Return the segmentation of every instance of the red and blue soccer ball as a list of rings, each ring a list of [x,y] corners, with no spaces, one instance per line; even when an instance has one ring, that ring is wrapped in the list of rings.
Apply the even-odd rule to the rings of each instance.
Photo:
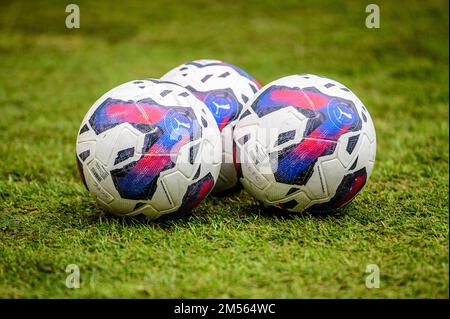
[[[249,101],[234,130],[234,137],[236,157],[235,163],[242,183],[251,194],[265,205],[293,212],[326,212],[333,211],[349,202],[363,187],[369,178],[374,164],[376,151],[376,138],[374,126],[368,111],[363,104],[348,88],[337,82],[320,76],[306,74],[285,77],[272,82],[264,87]]]
[[[233,164],[233,130],[245,104],[254,96],[261,87],[257,81],[243,70],[229,63],[218,60],[196,60],[181,65],[167,72],[161,79],[167,81],[171,81],[181,85],[189,90],[199,99],[205,103],[213,115],[221,133],[222,139],[222,165],[218,181],[214,189],[215,192],[223,191],[231,188],[237,184],[237,173]]]
[[[215,185],[220,171],[221,159],[221,137],[214,118],[205,105],[188,90],[178,85],[160,80],[147,79],[128,82],[111,90],[97,100],[85,116],[80,127],[76,147],[79,172],[87,188],[102,207],[112,213],[124,216],[145,215],[152,220],[168,213],[189,211],[199,204]]]

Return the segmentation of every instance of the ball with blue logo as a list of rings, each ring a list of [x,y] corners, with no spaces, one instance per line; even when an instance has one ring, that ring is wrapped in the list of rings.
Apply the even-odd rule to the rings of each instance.
[[[253,77],[238,67],[226,62],[218,60],[198,60],[189,62],[176,67],[165,74],[161,79],[165,81],[171,81],[183,86],[190,90],[199,100],[203,101],[213,116],[221,133],[222,147],[222,165],[219,177],[216,185],[214,191],[219,192],[230,189],[236,185],[238,181],[237,171],[233,159],[235,155],[232,136],[234,127],[244,108],[247,102],[257,93],[261,86]]]
[[[144,79],[129,82],[112,89],[97,100],[87,113],[81,124],[76,144],[78,169],[84,184],[102,208],[112,213],[123,216],[145,215],[152,220],[164,215],[189,211],[196,207],[210,192],[217,181],[221,165],[221,136],[214,119],[204,103],[196,98],[191,92],[179,85],[155,79]]]
[[[309,74],[287,76],[270,83],[261,89],[249,103],[248,113],[242,115],[234,131],[234,139],[236,146],[236,162],[241,178],[241,182],[250,193],[265,205],[292,212],[328,212],[333,211],[350,202],[364,186],[369,178],[375,161],[376,147],[375,129],[369,113],[358,97],[342,84],[327,78]]]

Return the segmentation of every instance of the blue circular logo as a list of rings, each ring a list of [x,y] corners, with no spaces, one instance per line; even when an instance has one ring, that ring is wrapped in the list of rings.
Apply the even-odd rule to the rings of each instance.
[[[327,109],[330,120],[339,128],[345,125],[352,125],[356,120],[357,116],[353,108],[349,105],[343,102],[334,99],[328,104]]]
[[[222,123],[225,119],[232,120],[235,118],[238,108],[238,103],[232,94],[228,92],[212,92],[206,95],[204,102],[210,110],[219,126],[222,124],[226,125],[228,123]]]
[[[190,118],[183,114],[178,113],[174,110],[169,110],[165,115],[164,120],[164,124],[167,130],[170,135],[170,139],[175,140],[181,140],[182,136],[185,134],[189,135],[192,130],[192,122]]]

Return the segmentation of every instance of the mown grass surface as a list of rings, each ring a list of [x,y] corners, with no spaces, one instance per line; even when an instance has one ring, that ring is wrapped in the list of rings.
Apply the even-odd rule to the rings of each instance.
[[[364,24],[366,3],[354,1],[246,1],[229,4],[210,1],[183,1],[166,3],[155,1],[129,1],[113,4],[106,1],[77,1],[81,10],[81,29],[65,29],[65,3],[57,1],[2,1],[0,18],[0,297],[64,297],[133,297],[168,298],[172,297],[375,298],[384,297],[409,298],[448,297],[449,251],[448,238],[449,144],[448,3],[444,1],[378,1],[381,11],[381,29],[367,29]],[[267,213],[243,190],[221,197],[209,197],[187,218],[149,223],[110,217],[99,210],[83,187],[76,170],[74,146],[80,121],[94,100],[114,86],[135,78],[158,77],[180,63],[197,58],[217,58],[239,65],[264,84],[282,76],[299,73],[314,73],[329,76],[347,85],[360,97],[370,111],[377,130],[377,160],[370,180],[361,194],[338,215],[323,217],[301,216],[282,218]],[[68,289],[65,285],[67,264],[79,264],[82,280],[80,289]],[[378,264],[381,272],[381,288],[366,289],[366,264]]]

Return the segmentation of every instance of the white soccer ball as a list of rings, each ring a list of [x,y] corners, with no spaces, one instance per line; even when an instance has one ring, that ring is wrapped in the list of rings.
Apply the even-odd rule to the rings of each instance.
[[[267,206],[272,206],[293,212],[326,212],[333,211],[349,202],[360,191],[367,181],[374,165],[376,150],[376,137],[373,123],[368,111],[360,100],[346,87],[340,83],[320,76],[306,74],[288,76],[272,82],[264,87],[249,101],[234,130],[234,138],[236,150],[236,159],[242,184],[253,196]]]
[[[236,170],[233,164],[233,130],[244,104],[248,102],[261,87],[258,82],[243,70],[231,64],[217,60],[196,60],[181,65],[169,71],[161,79],[167,81],[171,81],[181,85],[189,89],[194,95],[205,103],[213,115],[221,132],[222,138],[222,148],[223,150],[221,171],[216,185],[213,191],[218,192],[229,189],[236,185],[237,181],[237,177]]]
[[[124,216],[145,215],[152,220],[162,215],[178,211],[184,212],[193,209],[212,189],[220,172],[221,154],[220,133],[213,117],[205,105],[186,89],[176,84],[153,79],[145,79],[128,82],[112,89],[95,102],[82,121],[77,140],[76,149],[79,172],[87,188],[102,207],[112,213]]]

